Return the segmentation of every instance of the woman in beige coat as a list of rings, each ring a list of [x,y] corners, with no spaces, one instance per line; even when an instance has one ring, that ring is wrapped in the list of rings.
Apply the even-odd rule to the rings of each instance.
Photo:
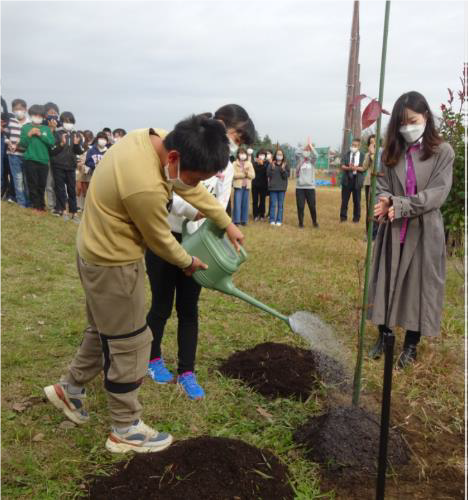
[[[368,318],[379,327],[379,337],[369,354],[371,358],[379,358],[383,351],[383,333],[397,326],[406,329],[404,347],[397,364],[401,368],[416,360],[416,348],[421,336],[439,336],[445,281],[445,241],[443,221],[440,209],[451,190],[454,153],[450,145],[442,141],[435,128],[433,116],[424,96],[414,91],[402,95],[395,103],[388,128],[382,159],[382,170],[377,183],[378,202],[375,206],[375,214],[380,224],[374,247],[372,270],[369,293]]]
[[[247,153],[245,149],[239,148],[237,155],[237,160],[233,163],[234,171],[234,178],[233,182],[234,192],[233,221],[236,225],[247,225],[249,210],[249,197],[252,181],[255,177],[255,171],[253,165],[247,158]]]

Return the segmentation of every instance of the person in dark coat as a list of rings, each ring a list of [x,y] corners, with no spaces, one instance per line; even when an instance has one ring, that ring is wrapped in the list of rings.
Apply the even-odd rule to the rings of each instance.
[[[256,159],[253,164],[255,172],[255,177],[252,182],[252,196],[253,216],[255,221],[265,220],[265,202],[268,189],[268,183],[266,159],[266,154],[264,150],[259,150],[256,154]]]
[[[342,173],[341,181],[342,193],[342,199],[340,211],[340,221],[344,223],[347,219],[347,215],[349,200],[352,195],[353,202],[353,222],[357,224],[360,220],[361,204],[361,192],[365,177],[363,163],[364,159],[364,155],[360,150],[360,138],[354,138],[352,142],[351,148],[343,158],[341,167]]]
[[[446,253],[443,219],[440,209],[451,190],[454,153],[450,145],[442,140],[435,128],[433,115],[425,98],[420,93],[412,91],[402,95],[395,103],[388,128],[382,159],[382,170],[377,182],[377,196],[379,201],[375,206],[375,216],[379,218],[380,225],[374,246],[369,295],[368,318],[379,327],[379,337],[368,355],[376,360],[383,353],[383,333],[398,326],[406,330],[403,352],[398,359],[398,367],[404,367],[416,360],[416,348],[422,335],[432,337],[439,336],[445,284],[445,259]]]
[[[59,216],[64,216],[64,219],[68,220],[68,216],[66,213],[67,205],[71,220],[79,222],[77,214],[76,181],[77,156],[84,152],[82,141],[79,134],[74,130],[75,118],[71,112],[64,112],[59,116],[63,126],[55,132],[55,137],[56,141],[50,152],[51,154],[50,158],[54,182],[54,189],[56,201],[56,205],[53,214]]]

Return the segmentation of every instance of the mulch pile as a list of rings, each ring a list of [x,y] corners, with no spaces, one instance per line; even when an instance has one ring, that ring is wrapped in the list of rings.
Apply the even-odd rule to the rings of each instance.
[[[346,382],[347,376],[342,366],[332,358],[318,351],[307,350],[285,344],[268,342],[243,351],[237,351],[221,364],[218,369],[225,376],[242,380],[249,386],[264,396],[272,398],[279,397],[291,397],[304,400],[320,385],[320,381],[333,384],[341,384]]]
[[[91,500],[215,500],[239,500],[264,499],[293,500],[294,496],[293,490],[288,481],[289,471],[271,452],[256,448],[242,441],[233,439],[204,436],[174,443],[171,447],[161,452],[136,455],[128,461],[118,463],[116,472],[112,476],[91,478],[89,496]]]
[[[380,418],[359,407],[337,407],[331,409],[325,414],[312,417],[294,433],[294,440],[304,446],[306,456],[313,461],[327,466],[328,470],[345,473],[375,473],[377,469],[380,429]],[[390,428],[388,448],[388,464],[394,466],[407,464],[409,460],[409,450],[400,433]]]

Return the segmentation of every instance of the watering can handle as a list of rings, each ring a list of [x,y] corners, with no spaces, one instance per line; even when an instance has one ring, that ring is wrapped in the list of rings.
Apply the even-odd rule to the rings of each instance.
[[[246,261],[247,257],[247,253],[243,246],[241,245],[240,244],[240,249],[239,253],[240,257],[239,256],[240,263],[242,263]]]

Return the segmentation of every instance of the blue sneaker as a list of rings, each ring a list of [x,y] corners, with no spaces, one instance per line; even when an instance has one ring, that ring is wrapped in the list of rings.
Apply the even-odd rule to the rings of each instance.
[[[157,359],[150,361],[148,368],[148,374],[156,383],[160,384],[164,384],[171,383],[174,379],[173,375],[165,366],[163,358],[157,358]]]
[[[191,400],[197,400],[205,398],[205,393],[202,387],[197,383],[195,375],[193,372],[186,372],[178,376],[177,381]]]

